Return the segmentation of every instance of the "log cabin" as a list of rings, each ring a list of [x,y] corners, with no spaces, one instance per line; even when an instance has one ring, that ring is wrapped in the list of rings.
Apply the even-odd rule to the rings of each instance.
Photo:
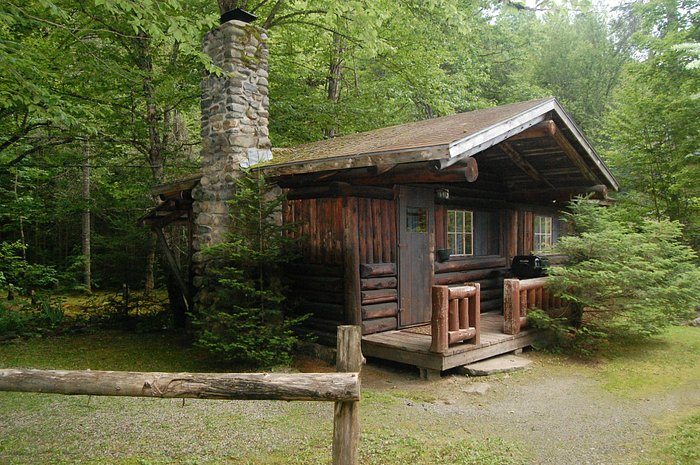
[[[562,303],[543,289],[544,279],[514,280],[509,271],[513,258],[545,250],[566,230],[559,214],[572,197],[589,194],[606,203],[608,190],[618,190],[618,183],[571,117],[555,98],[545,98],[404,124],[282,149],[268,150],[265,32],[232,20],[205,38],[205,49],[223,69],[249,68],[236,79],[207,76],[203,83],[203,173],[153,189],[162,201],[145,220],[157,231],[176,221],[187,223],[193,245],[189,255],[196,262],[201,249],[223,235],[212,230],[226,223],[225,199],[230,198],[232,171],[252,165],[286,193],[283,220],[301,225],[297,237],[303,257],[289,269],[294,281],[293,292],[300,297],[302,311],[313,315],[304,324],[323,343],[334,344],[337,325],[352,324],[362,326],[364,355],[415,365],[425,377],[448,369],[532,345],[536,334],[527,328],[527,308],[552,308]],[[182,277],[175,281],[191,308],[198,278],[190,273],[189,283]],[[237,58],[252,42],[258,49],[255,60]],[[158,235],[175,275],[179,274],[161,231]]]

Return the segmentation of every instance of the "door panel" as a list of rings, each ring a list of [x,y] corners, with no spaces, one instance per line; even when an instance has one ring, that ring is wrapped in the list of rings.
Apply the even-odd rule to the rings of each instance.
[[[414,188],[400,185],[398,203],[399,212],[397,226],[399,233],[399,264],[400,326],[409,326],[430,321],[431,313],[431,288],[433,277],[434,213],[434,194],[432,189]]]

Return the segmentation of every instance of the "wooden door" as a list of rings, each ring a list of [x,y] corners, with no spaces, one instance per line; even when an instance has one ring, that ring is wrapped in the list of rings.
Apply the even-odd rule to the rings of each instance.
[[[399,325],[403,327],[422,323],[429,322],[431,317],[431,289],[433,277],[434,213],[434,193],[432,189],[414,188],[406,186],[399,186],[398,208],[399,254],[398,259],[399,263],[399,302],[400,306]]]

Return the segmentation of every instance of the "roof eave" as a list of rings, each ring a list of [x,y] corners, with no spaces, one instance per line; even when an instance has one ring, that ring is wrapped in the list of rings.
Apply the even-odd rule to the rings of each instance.
[[[398,151],[383,151],[363,153],[348,156],[325,158],[326,159],[291,162],[257,167],[253,168],[262,171],[268,176],[272,177],[316,172],[368,167],[382,165],[438,160],[449,157],[449,148],[448,144],[442,144]]]

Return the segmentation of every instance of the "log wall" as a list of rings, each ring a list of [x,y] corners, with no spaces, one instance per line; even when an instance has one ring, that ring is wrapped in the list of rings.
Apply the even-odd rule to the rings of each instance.
[[[502,309],[503,289],[503,280],[507,273],[509,265],[504,257],[496,256],[485,256],[481,257],[471,257],[463,259],[452,259],[446,262],[435,262],[434,285],[461,285],[467,282],[479,283],[481,290],[481,311],[492,311]]]
[[[398,311],[397,270],[396,263],[376,263],[374,264],[364,264],[360,265],[362,326],[363,334],[368,334],[397,329],[398,325]]]
[[[397,250],[396,211],[396,202],[392,200],[363,198],[357,198],[358,216],[360,263],[366,264],[385,263],[395,263]]]
[[[303,199],[289,200],[285,202],[284,215],[285,222],[299,225],[294,235],[298,240],[301,253],[306,263],[317,264],[339,265],[343,263],[343,252],[342,248],[343,232],[343,198],[338,198]]]

